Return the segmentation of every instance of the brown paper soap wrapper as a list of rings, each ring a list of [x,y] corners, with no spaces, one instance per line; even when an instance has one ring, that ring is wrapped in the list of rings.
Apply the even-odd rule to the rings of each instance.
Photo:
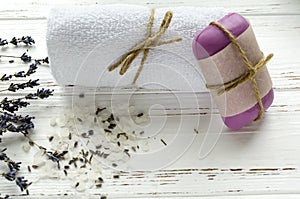
[[[200,67],[208,85],[222,84],[230,81],[240,76],[247,71],[247,67],[244,63],[235,45],[231,43],[222,50],[210,57],[200,60],[199,61]],[[252,82],[248,80],[231,90],[220,95],[218,95],[216,90],[210,90],[213,96],[221,114],[224,117],[232,116],[238,114],[247,110],[254,106],[257,102],[257,100]],[[253,31],[250,25],[237,39],[238,42],[245,51],[248,58],[255,66],[263,56],[260,50],[253,32]],[[270,76],[266,67],[264,67],[258,71],[255,77],[261,96],[264,97],[269,92],[272,87],[272,82]]]

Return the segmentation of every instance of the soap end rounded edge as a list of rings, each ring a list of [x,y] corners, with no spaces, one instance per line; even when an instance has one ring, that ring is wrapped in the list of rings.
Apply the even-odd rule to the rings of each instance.
[[[193,48],[194,55],[198,60],[203,59],[204,59],[215,54],[227,46],[230,42],[230,41],[224,33],[216,27],[212,25],[209,25],[201,31],[197,33],[193,40],[192,48]],[[237,13],[229,13],[217,21],[220,23],[231,32],[236,37],[237,37],[243,33],[249,26],[250,25],[246,19],[241,15]],[[232,23],[232,19],[233,20],[240,22],[238,24],[234,23]]]
[[[247,110],[243,112],[233,116],[226,117],[222,117],[223,120],[225,125],[232,130],[236,131],[249,124],[256,119],[259,113],[259,109],[260,109],[258,104],[257,102],[254,106]],[[264,111],[265,111],[270,107],[273,102],[274,98],[274,91],[272,87],[269,92],[262,98],[262,100],[264,107]]]

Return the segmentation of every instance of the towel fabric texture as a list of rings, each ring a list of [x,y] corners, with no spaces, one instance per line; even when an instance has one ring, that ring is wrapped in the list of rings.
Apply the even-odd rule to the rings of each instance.
[[[62,85],[78,85],[92,87],[122,87],[130,85],[139,66],[142,58],[142,53],[136,58],[126,73],[122,77],[119,73],[120,67],[110,73],[107,68],[121,57],[120,56],[132,49],[138,43],[144,40],[146,34],[151,11],[149,7],[134,5],[126,5],[116,4],[114,5],[84,6],[64,7],[53,8],[50,12],[48,19],[47,40],[48,53],[50,60],[52,73],[58,83]],[[151,49],[140,76],[136,83],[138,87],[173,90],[186,90],[201,91],[205,90],[205,83],[199,69],[198,63],[193,54],[192,47],[192,43],[195,36],[211,22],[219,19],[226,15],[226,11],[222,8],[184,7],[171,7],[167,8],[156,8],[152,33],[154,33],[158,30],[166,12],[173,11],[173,18],[169,27],[161,38],[160,41],[177,37],[182,37],[182,41],[164,45]]]

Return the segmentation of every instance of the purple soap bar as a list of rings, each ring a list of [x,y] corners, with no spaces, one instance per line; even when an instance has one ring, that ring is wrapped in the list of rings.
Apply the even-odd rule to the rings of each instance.
[[[227,36],[217,27],[213,25],[210,25],[207,27],[196,36],[193,42],[193,51],[196,58],[200,60],[207,58],[223,50],[226,46],[230,44],[231,42]],[[226,125],[233,130],[237,130],[248,124],[257,118],[260,109],[258,103],[252,107],[245,111],[235,115],[227,117],[222,117]],[[218,21],[220,23],[236,37],[240,36],[243,33],[249,28],[249,24],[245,18],[240,15],[236,13],[232,13],[227,15]],[[265,111],[269,108],[273,101],[274,97],[274,93],[272,87],[269,92],[264,96],[263,95],[262,99]]]
[[[199,61],[199,59],[203,59],[213,55],[221,50],[231,43],[231,42],[227,36],[221,31],[216,27],[212,25],[210,25],[197,35],[194,40],[193,45],[193,51],[195,56]],[[237,37],[245,31],[249,26],[248,22],[245,19],[245,18],[240,15],[236,13],[232,13],[227,15],[218,21],[220,23],[236,37]],[[199,43],[201,47],[203,48],[199,48]]]

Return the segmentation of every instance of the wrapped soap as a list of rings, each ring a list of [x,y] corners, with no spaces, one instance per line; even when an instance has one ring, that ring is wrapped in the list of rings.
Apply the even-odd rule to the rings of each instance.
[[[218,22],[213,22],[203,30],[195,36],[193,43],[193,52],[199,63],[202,72],[206,81],[207,86],[210,90],[213,97],[217,105],[224,122],[230,129],[237,130],[255,120],[260,119],[264,111],[269,108],[273,101],[274,95],[271,78],[265,65],[271,58],[272,54],[265,58],[258,45],[254,34],[250,24],[244,17],[236,13],[231,13],[222,18]]]

